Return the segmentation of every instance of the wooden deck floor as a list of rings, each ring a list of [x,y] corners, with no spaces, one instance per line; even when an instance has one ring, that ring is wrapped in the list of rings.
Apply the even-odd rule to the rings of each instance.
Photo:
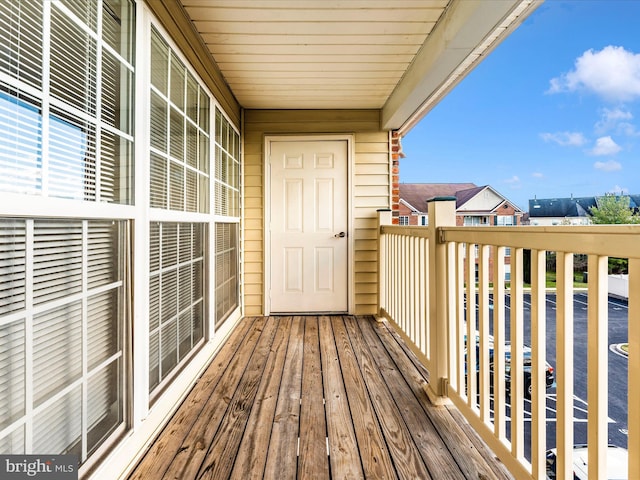
[[[136,480],[173,479],[284,479],[305,478],[314,480],[362,478],[381,479],[506,479],[510,477],[453,407],[432,406],[422,388],[426,374],[386,324],[377,322],[371,317],[333,316],[245,318],[238,326],[170,422],[129,477]]]

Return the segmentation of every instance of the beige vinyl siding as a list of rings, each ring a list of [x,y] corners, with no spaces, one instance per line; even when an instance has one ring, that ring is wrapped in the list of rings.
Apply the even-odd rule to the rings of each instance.
[[[390,169],[389,132],[379,130],[379,110],[246,110],[244,122],[244,192],[243,196],[244,228],[244,274],[245,316],[258,315],[264,313],[264,231],[263,226],[264,210],[264,135],[293,134],[309,135],[316,134],[355,134],[355,150],[352,205],[353,213],[354,257],[352,261],[355,286],[355,314],[376,314],[377,296],[377,247],[376,238],[377,210],[390,208]]]

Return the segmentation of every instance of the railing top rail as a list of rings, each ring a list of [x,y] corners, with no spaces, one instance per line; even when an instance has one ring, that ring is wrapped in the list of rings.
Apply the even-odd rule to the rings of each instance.
[[[385,225],[380,227],[380,234],[394,234],[415,237],[425,238],[429,238],[430,234],[429,235],[430,230],[424,226],[409,226]]]
[[[591,226],[521,226],[499,227],[440,227],[441,237],[446,242],[474,243],[479,244],[505,246],[519,248],[587,254],[592,254],[625,258],[640,258],[640,225],[593,225]]]
[[[624,258],[640,258],[640,225],[592,225],[590,226],[507,226],[503,227],[493,226],[486,227],[472,226],[462,227],[454,226],[438,228],[438,241],[505,246],[509,247],[586,254],[592,254]],[[391,234],[423,238],[430,238],[430,230],[423,226],[394,226],[380,226],[380,234]]]

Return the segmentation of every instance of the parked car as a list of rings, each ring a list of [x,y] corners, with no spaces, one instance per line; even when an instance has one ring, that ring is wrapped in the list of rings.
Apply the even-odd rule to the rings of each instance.
[[[524,388],[524,394],[525,398],[530,399],[532,394],[532,383],[531,379],[532,369],[532,350],[530,346],[524,344],[523,349],[523,366]],[[511,345],[507,342],[504,349],[505,355],[505,386],[508,393],[510,393],[511,365]],[[551,388],[555,382],[554,368],[547,362],[545,362],[546,368],[545,381],[546,389]],[[490,371],[491,377],[490,382],[493,386],[493,380],[494,364],[493,360],[494,344],[494,338],[490,335],[488,340]],[[476,331],[476,358],[479,358],[479,351],[480,347],[479,336],[479,332]],[[476,371],[479,376],[478,366],[476,364]],[[466,346],[466,334],[463,338]],[[466,365],[466,349],[465,351],[465,367]]]
[[[532,352],[531,347],[524,345],[523,350],[523,365],[524,387],[524,397],[530,399],[532,394],[532,383],[531,379],[532,369]],[[511,353],[511,344],[505,344],[505,386],[508,392],[510,391]],[[545,379],[546,389],[551,388],[555,382],[554,368],[547,362],[545,362]],[[493,376],[493,360],[491,357],[490,362],[490,371]]]
[[[612,480],[628,480],[628,450],[624,448],[612,445],[609,445],[607,451],[607,479]],[[586,445],[575,445],[573,451],[573,475],[575,480],[588,480],[588,451]],[[546,470],[548,480],[556,480],[556,449],[549,449],[546,454],[547,465]]]

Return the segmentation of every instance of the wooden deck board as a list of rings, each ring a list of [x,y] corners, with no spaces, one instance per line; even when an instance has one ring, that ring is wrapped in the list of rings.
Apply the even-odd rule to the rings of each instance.
[[[270,320],[278,323],[278,327],[270,355],[264,370],[262,381],[258,390],[256,401],[250,415],[230,478],[237,480],[245,480],[249,478],[262,478],[264,472],[271,434],[271,429],[264,426],[271,426],[273,422],[288,344],[292,321],[291,317]]]
[[[352,317],[345,319],[345,324],[351,339],[355,354],[368,389],[375,393],[371,395],[371,401],[395,467],[398,477],[402,479],[432,479],[412,438],[400,411],[397,407],[389,390],[395,383],[405,380],[399,375],[388,375],[386,379],[382,376],[359,328],[356,319]]]
[[[423,389],[426,372],[386,324],[378,324],[372,317],[299,316],[243,319],[184,402],[129,477],[135,480],[257,478],[284,480],[299,478],[324,479],[397,478],[510,479],[509,475],[453,407],[437,407],[430,404]]]
[[[324,391],[328,436],[330,465],[333,478],[347,480],[364,478],[358,447],[345,388],[343,381],[341,368],[330,318],[325,316],[319,319],[320,340],[322,365],[324,380]]]
[[[162,434],[155,442],[142,461],[139,467],[130,478],[131,480],[162,479],[183,442],[197,420],[208,398],[224,374],[228,365],[246,339],[247,333],[252,326],[253,318],[246,318],[233,332],[197,383],[197,388],[192,389],[186,399],[164,429]]]
[[[397,478],[390,454],[387,449],[385,440],[377,420],[364,378],[361,373],[342,317],[333,317],[332,323],[342,369],[344,381],[359,449],[365,477],[383,479]]]
[[[400,366],[396,364],[386,348],[384,343],[376,333],[371,323],[360,322],[361,332],[380,368],[381,374],[389,388],[391,395],[397,402],[397,407],[402,415],[406,424],[410,426],[409,431],[412,438],[432,478],[437,479],[445,478],[456,479],[464,479],[462,472],[451,469],[450,460],[447,455],[433,455],[432,452],[443,452],[447,450],[447,446],[438,433],[429,417],[425,415],[423,408],[405,378],[400,371]],[[389,345],[389,349],[396,346]]]
[[[209,399],[177,452],[166,473],[164,478],[175,479],[198,478],[198,473],[211,443],[215,438],[219,426],[227,411],[227,408],[244,372],[246,366],[261,335],[265,320],[250,330],[243,346],[231,360],[224,377],[224,381],[219,384]]]
[[[294,317],[292,325],[288,348],[284,366],[283,375],[272,430],[264,476],[266,478],[295,479],[297,474],[297,458],[302,374],[304,339],[304,319],[300,317]]]
[[[271,348],[276,331],[277,322],[267,322],[255,350],[252,355],[230,403],[226,413],[221,422],[219,430],[209,448],[199,473],[198,478],[213,480],[221,478],[228,478],[231,472],[246,425],[249,416],[255,400],[258,388]]]
[[[303,362],[299,443],[298,477],[321,480],[329,478],[329,462],[327,452],[327,434],[320,353],[318,321],[313,318],[305,324],[304,347],[304,358]]]
[[[423,386],[425,382],[422,366],[416,366],[416,360],[401,343],[402,341],[395,335],[387,335],[392,327],[377,324],[376,328],[379,337],[385,344],[387,350],[407,379],[416,397],[425,410],[430,420],[446,445],[452,457],[456,462],[465,478],[471,479],[482,478],[503,478],[503,466],[495,461],[490,465],[476,447],[476,443],[470,440],[463,429],[466,423],[462,416],[454,417],[446,407],[433,406],[429,401]]]

